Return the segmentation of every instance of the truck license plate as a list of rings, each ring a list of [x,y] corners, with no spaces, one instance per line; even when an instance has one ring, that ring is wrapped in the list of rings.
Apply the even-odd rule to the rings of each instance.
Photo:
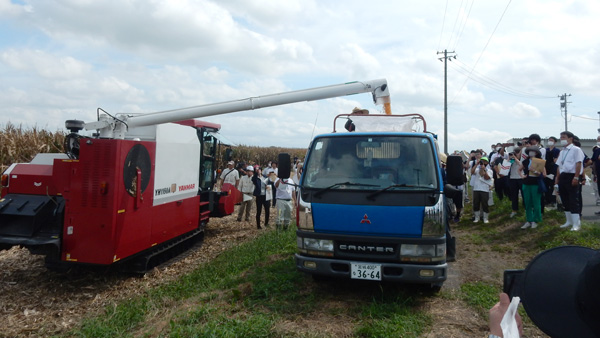
[[[351,279],[376,280],[381,280],[381,264],[359,263],[351,263]]]

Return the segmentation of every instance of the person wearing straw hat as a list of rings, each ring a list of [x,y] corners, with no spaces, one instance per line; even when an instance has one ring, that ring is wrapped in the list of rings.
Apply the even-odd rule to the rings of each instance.
[[[368,115],[369,113],[370,112],[366,109],[361,109],[357,107],[355,107],[352,111],[351,115]],[[349,117],[348,120],[345,124],[344,128],[350,132],[355,131],[356,128],[353,122]]]

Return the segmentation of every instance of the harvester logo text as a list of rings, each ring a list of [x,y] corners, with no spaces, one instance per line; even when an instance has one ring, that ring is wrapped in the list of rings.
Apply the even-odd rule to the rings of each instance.
[[[178,189],[180,192],[188,190],[193,190],[195,188],[195,184],[185,184],[187,185],[182,185],[178,187]]]
[[[195,189],[195,183],[180,185],[178,187],[178,185],[174,183],[167,187],[155,189],[155,196],[159,196],[164,195],[191,190]]]
[[[166,188],[161,188],[155,189],[155,196],[165,195],[168,194],[172,193],[171,188],[172,187],[164,187]]]

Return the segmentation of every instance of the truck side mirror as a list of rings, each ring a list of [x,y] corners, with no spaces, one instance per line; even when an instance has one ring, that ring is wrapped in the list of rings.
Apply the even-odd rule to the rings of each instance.
[[[228,162],[232,160],[232,156],[233,150],[231,148],[227,148],[225,151],[225,162]]]
[[[282,179],[286,179],[290,178],[291,170],[291,159],[290,154],[286,153],[280,153],[278,156],[278,177]]]
[[[447,183],[454,186],[464,185],[463,169],[462,158],[463,157],[455,155],[449,155],[446,160],[446,173]]]

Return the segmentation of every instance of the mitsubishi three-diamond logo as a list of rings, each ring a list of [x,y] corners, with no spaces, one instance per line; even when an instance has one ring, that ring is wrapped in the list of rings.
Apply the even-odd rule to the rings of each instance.
[[[368,217],[366,213],[360,223],[362,224],[366,223],[367,224],[371,224],[371,222]]]

